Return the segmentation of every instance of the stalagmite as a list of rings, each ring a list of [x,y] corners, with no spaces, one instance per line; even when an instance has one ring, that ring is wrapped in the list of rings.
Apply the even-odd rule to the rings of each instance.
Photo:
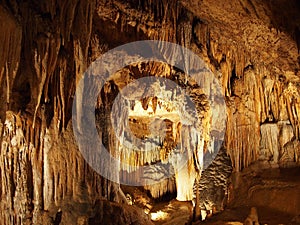
[[[279,146],[278,142],[279,130],[277,124],[263,124],[261,127],[261,150],[263,151],[262,153],[265,157],[269,159],[272,158],[272,162],[277,163],[279,158]]]
[[[257,209],[255,207],[251,207],[250,212],[248,216],[244,222],[244,225],[259,225],[258,218]]]
[[[180,201],[189,201],[193,199],[193,189],[194,183],[196,176],[196,172],[194,168],[189,166],[193,162],[187,162],[187,164],[186,164],[175,173],[176,185],[177,195],[176,199]]]

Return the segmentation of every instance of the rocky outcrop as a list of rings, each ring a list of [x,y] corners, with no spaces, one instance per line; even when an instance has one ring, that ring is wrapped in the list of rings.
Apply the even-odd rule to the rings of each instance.
[[[202,220],[204,220],[206,216],[210,216],[224,210],[230,201],[229,191],[229,187],[230,177],[232,172],[232,168],[230,158],[226,153],[226,149],[221,149],[216,156],[211,164],[201,173],[201,177],[200,182],[194,185],[194,190],[195,202],[197,197],[197,188],[199,189],[198,192],[200,204],[199,205],[201,211],[203,215]]]
[[[266,209],[270,209],[279,212],[284,213],[290,216],[294,217],[298,215],[300,198],[299,197],[299,167],[289,168],[274,168],[272,163],[268,163],[256,162],[241,173],[235,173],[231,178],[231,201],[230,203],[232,208],[244,206],[247,204],[249,206],[255,206]]]

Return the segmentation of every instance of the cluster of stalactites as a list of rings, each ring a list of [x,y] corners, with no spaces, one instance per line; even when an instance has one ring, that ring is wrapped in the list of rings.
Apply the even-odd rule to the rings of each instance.
[[[43,105],[49,103],[53,104],[53,112],[49,113],[54,115],[56,126],[60,130],[66,127],[69,118],[66,116],[72,102],[72,96],[74,91],[74,87],[79,81],[85,71],[88,61],[88,50],[90,42],[92,26],[92,21],[95,5],[94,1],[81,1],[77,2],[67,1],[61,2],[49,1],[36,7],[41,11],[37,12],[35,7],[30,7],[23,2],[12,4],[16,7],[22,8],[22,15],[17,15],[16,18],[23,17],[20,23],[5,11],[5,18],[9,18],[3,25],[4,35],[1,35],[3,46],[1,53],[0,68],[0,79],[1,87],[5,82],[6,90],[6,102],[11,103],[8,108],[16,111],[25,108],[28,103],[31,112],[34,116],[32,126],[35,126],[36,119],[39,115]],[[25,85],[29,86],[30,90],[26,90],[29,96],[30,102],[16,101],[23,96],[15,96],[11,99],[11,92],[13,87],[24,89]],[[48,15],[51,22],[50,27],[47,19],[41,19],[42,15]],[[20,58],[24,59],[22,70],[19,70]],[[22,43],[25,51],[21,52]],[[0,13],[3,14],[1,6]],[[22,93],[13,93],[16,95]]]
[[[297,88],[297,82],[288,81],[284,75],[278,77],[269,75],[265,70],[250,68],[241,78],[234,81],[233,90],[234,96],[228,99],[228,116],[226,136],[226,144],[228,152],[231,157],[233,166],[236,170],[240,170],[259,159],[269,161],[273,163],[285,163],[290,162],[299,163],[299,113],[300,107],[299,100],[299,92]]]
[[[76,202],[86,201],[92,204],[95,199],[103,198],[109,200],[119,202],[125,201],[125,197],[117,184],[103,178],[92,169],[88,165],[79,151],[74,139],[72,132],[72,127],[68,126],[66,130],[57,138],[55,132],[53,121],[48,129],[45,120],[36,119],[35,129],[32,127],[33,119],[32,115],[20,114],[16,114],[11,111],[7,111],[5,123],[0,123],[1,144],[0,165],[0,197],[1,201],[0,220],[5,224],[21,224],[28,220],[35,224],[42,221],[46,224],[41,215],[43,210],[48,211],[62,206],[62,202],[71,199]],[[86,196],[94,196],[90,199]]]
[[[196,175],[196,171],[201,171],[203,164],[203,160],[204,138],[201,130],[196,129],[194,124],[190,120],[188,125],[180,120],[180,116],[174,117],[178,121],[172,121],[168,132],[164,138],[158,137],[149,138],[142,141],[136,137],[132,141],[128,135],[135,135],[128,130],[128,116],[130,115],[130,104],[129,102],[121,108],[118,104],[118,109],[123,111],[113,115],[120,115],[120,121],[127,121],[125,124],[118,124],[116,133],[119,134],[116,143],[116,154],[119,158],[120,162],[120,170],[128,172],[134,172],[141,167],[145,167],[144,171],[149,175],[145,182],[154,197],[159,197],[165,193],[174,191],[174,185],[176,184],[178,200],[192,200],[192,186]],[[161,170],[156,168],[164,165],[167,163],[174,172],[168,171],[162,175]],[[135,117],[131,114],[132,118],[138,121],[131,126],[137,126],[142,118]],[[171,122],[173,112],[166,112],[165,116],[167,119],[169,114]],[[175,183],[168,180],[175,176]],[[147,133],[149,130],[141,130],[139,131]],[[158,113],[160,106],[158,105],[156,111]],[[174,145],[167,145],[173,141]],[[148,107],[154,107],[150,103]],[[141,110],[147,111],[147,107]],[[190,118],[186,114],[185,118]],[[150,167],[150,171],[146,172]]]

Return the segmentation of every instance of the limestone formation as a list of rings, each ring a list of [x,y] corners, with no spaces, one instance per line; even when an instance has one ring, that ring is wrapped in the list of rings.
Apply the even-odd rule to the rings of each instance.
[[[147,175],[143,190],[149,190],[149,196],[158,199],[175,193],[180,201],[197,199],[197,209],[221,211],[226,207],[228,196],[239,192],[238,179],[246,182],[244,186],[261,197],[266,186],[282,193],[273,182],[255,183],[257,176],[253,175],[253,181],[243,179],[239,173],[250,168],[257,174],[254,166],[265,165],[260,170],[277,167],[280,173],[288,168],[300,166],[300,13],[299,1],[295,0],[234,0],[230,1],[212,0],[181,1],[173,0],[113,0],[97,1],[93,0],[35,1],[10,0],[0,2],[0,210],[0,224],[112,224],[111,215],[115,216],[119,224],[151,224],[150,218],[141,210],[128,204],[120,184],[100,176],[86,161],[79,150],[72,127],[72,106],[75,100],[78,133],[90,121],[83,121],[82,106],[92,101],[85,94],[92,91],[79,85],[82,78],[96,86],[103,85],[90,113],[97,125],[98,136],[111,155],[125,163],[113,171],[119,179],[129,179],[139,177],[139,171],[131,168],[151,165],[144,171]],[[204,75],[200,80],[195,80],[178,68],[162,62],[138,62],[121,69],[111,76],[110,80],[92,80],[85,72],[89,66],[108,50],[130,42],[149,39],[160,41],[159,49],[164,57],[172,59],[174,53],[164,41],[176,43],[192,51],[204,61],[212,72],[202,71]],[[110,115],[119,93],[129,85],[134,85],[137,91],[130,94],[140,96],[147,95],[150,89],[163,95],[123,101],[115,112],[123,123],[113,122]],[[144,77],[164,78],[175,83],[178,88],[168,88],[167,82],[156,83],[149,88],[133,82]],[[210,99],[208,93],[217,92],[211,84],[214,77],[219,81],[226,106],[226,112],[221,111],[222,99]],[[183,57],[182,62],[186,70],[194,71],[198,62]],[[205,172],[205,155],[214,159],[217,148],[223,151]],[[297,185],[278,183],[297,195]],[[125,59],[115,55],[106,59],[108,64]],[[183,155],[189,159],[179,171],[178,166]],[[298,210],[296,204],[283,210],[294,213]],[[163,181],[150,184],[170,173],[174,174]],[[135,152],[127,144],[134,144],[141,147]],[[226,121],[226,131],[222,126],[222,121]],[[195,111],[190,106],[190,100],[195,106]],[[231,185],[228,177],[232,170]],[[242,190],[245,195],[253,196],[246,191]],[[163,100],[167,96],[171,96],[169,101]],[[196,82],[204,84],[201,88]],[[222,137],[224,131],[225,136],[224,143]]]
[[[247,218],[245,219],[244,224],[245,225],[259,225],[258,218],[257,209],[255,207],[251,207],[250,212]]]

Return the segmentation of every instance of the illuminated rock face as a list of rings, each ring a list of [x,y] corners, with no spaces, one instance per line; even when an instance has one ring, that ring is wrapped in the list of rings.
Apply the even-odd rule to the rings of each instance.
[[[207,103],[208,101],[203,93],[198,95],[188,95],[192,91],[196,92],[198,88],[194,84],[194,88],[191,87],[191,79],[186,83],[184,90],[182,81],[186,79],[185,75],[180,73],[172,68],[168,74],[164,74],[169,66],[154,62],[151,66],[152,70],[148,75],[158,79],[154,83],[148,84],[136,81],[136,83],[131,84],[131,90],[121,89],[126,86],[128,81],[139,77],[143,77],[143,72],[147,69],[141,69],[148,65],[139,65],[133,66],[127,70],[118,72],[112,79],[108,85],[115,86],[118,88],[108,88],[112,91],[105,94],[108,96],[118,96],[122,93],[123,99],[116,99],[115,102],[105,97],[102,98],[99,112],[110,112],[110,110],[103,110],[104,107],[108,109],[112,107],[112,115],[120,115],[122,122],[117,123],[112,116],[112,127],[109,126],[110,133],[119,133],[119,138],[113,135],[109,137],[108,143],[116,143],[116,147],[110,146],[110,152],[118,152],[121,162],[120,170],[125,173],[128,178],[123,181],[127,184],[133,184],[136,179],[144,179],[145,188],[149,190],[152,196],[156,198],[160,197],[167,193],[177,192],[177,200],[186,201],[193,199],[193,188],[196,176],[203,168],[203,152],[211,150],[204,145],[209,141],[210,126],[203,126],[202,124],[210,124],[211,118],[210,108]],[[159,80],[162,74],[168,77],[172,82],[163,79]],[[100,114],[99,118],[107,118],[109,115]],[[156,95],[153,97],[142,97],[149,95]],[[195,104],[188,104],[194,99]],[[122,74],[124,79],[120,79],[120,74]],[[176,76],[179,80],[174,80]],[[142,171],[137,171],[142,167]]]
[[[296,0],[284,1],[241,1],[235,0],[228,2],[211,0],[178,2],[172,1],[55,1],[24,2],[12,0],[1,3],[0,8],[0,136],[1,145],[0,158],[0,224],[52,224],[60,206],[62,210],[62,223],[67,224],[83,223],[87,221],[103,220],[94,216],[95,211],[85,209],[105,205],[109,208],[109,202],[101,203],[103,199],[120,203],[126,201],[119,185],[102,178],[91,169],[81,156],[72,133],[70,118],[75,88],[88,65],[107,50],[127,42],[146,39],[164,40],[180,44],[192,50],[204,60],[221,83],[227,106],[227,125],[225,147],[235,171],[240,171],[258,160],[285,167],[300,165],[300,125],[299,58],[298,49],[300,45],[299,22],[299,5]],[[218,112],[210,112],[204,97],[186,76],[168,77],[172,72],[170,67],[150,64],[137,73],[170,78],[185,88],[195,103],[201,118],[202,129],[191,132],[192,127],[182,125],[179,132],[179,120],[176,115],[169,112],[165,119],[167,137],[164,149],[128,156],[127,149],[117,143],[108,125],[103,130],[103,142],[116,145],[110,149],[112,154],[118,153],[123,160],[142,165],[151,162],[169,160],[173,167],[178,162],[175,153],[173,158],[168,159],[167,154],[175,151],[174,145],[178,143],[199,161],[204,150],[212,151],[212,147],[204,144],[210,141],[207,134],[212,130],[218,138],[218,128],[209,126],[210,119],[225,118]],[[174,172],[175,176],[158,184],[147,187],[155,198],[169,192],[178,192],[177,200],[189,200],[192,196],[193,181],[199,165],[194,165],[195,161],[189,160],[182,169]],[[143,112],[160,114],[155,97],[133,103],[140,110],[131,112],[131,119],[138,121],[137,115]],[[129,83],[130,75],[120,72],[113,80],[120,89]],[[100,101],[107,103],[115,97],[108,84]],[[140,124],[128,121],[135,135],[139,135]],[[128,219],[119,219],[128,224],[133,219],[128,208],[125,214]],[[200,138],[196,147],[187,142],[193,138]],[[111,207],[112,214],[117,215],[118,204]],[[71,214],[68,208],[77,205]],[[161,50],[168,51],[162,43]],[[154,123],[154,130],[161,128]],[[155,171],[154,176],[161,175]]]
[[[195,171],[195,170],[188,167],[188,165],[185,165],[181,170],[176,173],[175,177],[176,181],[177,199],[177,200],[182,201],[188,201],[193,199],[193,188],[196,176]]]

